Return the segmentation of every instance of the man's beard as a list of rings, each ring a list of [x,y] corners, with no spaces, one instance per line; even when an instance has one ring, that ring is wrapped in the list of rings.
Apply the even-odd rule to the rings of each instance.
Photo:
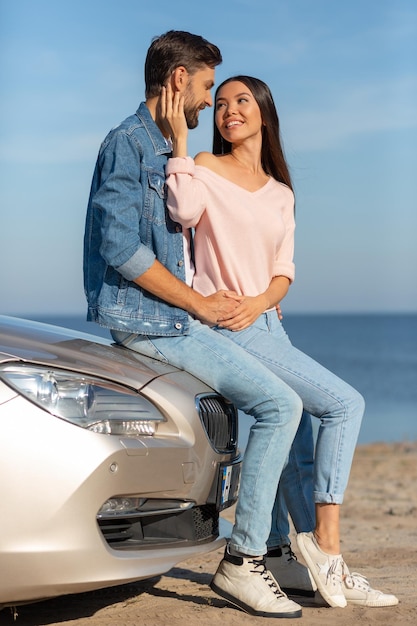
[[[188,129],[193,129],[197,127],[199,122],[199,117],[200,107],[196,107],[188,109],[184,111],[185,116]]]
[[[193,129],[197,127],[199,122],[199,113],[202,107],[196,105],[194,95],[193,89],[193,85],[192,81],[187,84],[185,93],[184,112],[185,117],[188,129]]]

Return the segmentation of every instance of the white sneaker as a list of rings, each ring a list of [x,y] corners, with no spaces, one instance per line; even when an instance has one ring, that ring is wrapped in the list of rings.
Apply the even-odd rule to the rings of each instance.
[[[266,558],[266,564],[267,568],[272,574],[279,584],[282,590],[287,594],[308,597],[314,597],[317,586],[308,568],[304,565],[298,562],[296,557],[291,548],[291,544],[286,544],[276,548],[268,550]]]
[[[227,547],[224,556],[210,585],[211,589],[219,595],[248,613],[255,616],[282,618],[297,618],[302,616],[302,610],[300,606],[288,598],[281,590],[277,582],[266,568],[264,558],[250,557],[246,558],[229,554]]]
[[[386,594],[378,590],[373,589],[366,578],[360,574],[355,572],[350,573],[345,563],[343,563],[343,591],[348,604],[352,604],[367,607],[380,607],[393,606],[397,605],[399,601],[397,597],[391,594]]]
[[[347,603],[342,586],[342,570],[343,560],[341,555],[331,555],[322,551],[318,545],[313,533],[297,533],[297,544],[316,583],[319,591],[325,601],[332,607],[345,607]]]

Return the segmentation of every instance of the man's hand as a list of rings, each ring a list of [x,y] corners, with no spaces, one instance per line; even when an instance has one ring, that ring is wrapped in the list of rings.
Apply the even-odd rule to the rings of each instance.
[[[194,314],[201,321],[210,325],[217,325],[219,320],[233,315],[233,313],[239,305],[239,297],[232,291],[221,290],[211,295],[204,297],[198,306]]]
[[[233,331],[240,331],[252,325],[256,320],[266,309],[268,305],[263,294],[255,297],[241,296],[234,295],[230,296],[230,292],[226,292],[226,297],[233,297],[237,304],[236,308],[234,310],[220,318],[218,325],[223,328],[226,328]],[[283,316],[281,310],[280,303],[275,306],[279,320],[282,320]]]
[[[256,297],[242,296],[237,296],[238,300],[237,305],[233,311],[223,316],[219,321],[219,326],[234,331],[239,331],[245,329],[255,322],[258,317],[265,311],[266,305],[265,297],[262,294]]]
[[[234,292],[230,291],[222,290],[206,297],[203,296],[191,288],[184,282],[173,276],[166,267],[161,264],[158,260],[155,260],[152,266],[141,275],[136,278],[134,282],[154,295],[175,306],[183,309],[204,323],[211,325],[217,325],[219,319],[232,313],[234,309],[238,306],[239,298]]]

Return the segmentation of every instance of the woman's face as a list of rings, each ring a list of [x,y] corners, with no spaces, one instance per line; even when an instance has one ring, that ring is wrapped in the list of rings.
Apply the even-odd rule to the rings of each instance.
[[[262,119],[260,109],[250,89],[243,83],[239,81],[233,81],[226,84],[220,88],[217,94],[215,105],[215,122],[218,129],[223,138],[231,143],[240,142],[248,138],[261,133],[262,129]]]

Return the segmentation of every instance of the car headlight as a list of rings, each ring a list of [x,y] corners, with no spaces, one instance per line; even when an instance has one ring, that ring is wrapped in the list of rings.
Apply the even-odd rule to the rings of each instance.
[[[166,420],[157,407],[144,397],[129,389],[97,378],[67,371],[36,366],[15,364],[0,367],[0,379],[26,398],[51,414],[81,427],[97,433],[124,436],[153,435],[156,431],[158,423]]]

